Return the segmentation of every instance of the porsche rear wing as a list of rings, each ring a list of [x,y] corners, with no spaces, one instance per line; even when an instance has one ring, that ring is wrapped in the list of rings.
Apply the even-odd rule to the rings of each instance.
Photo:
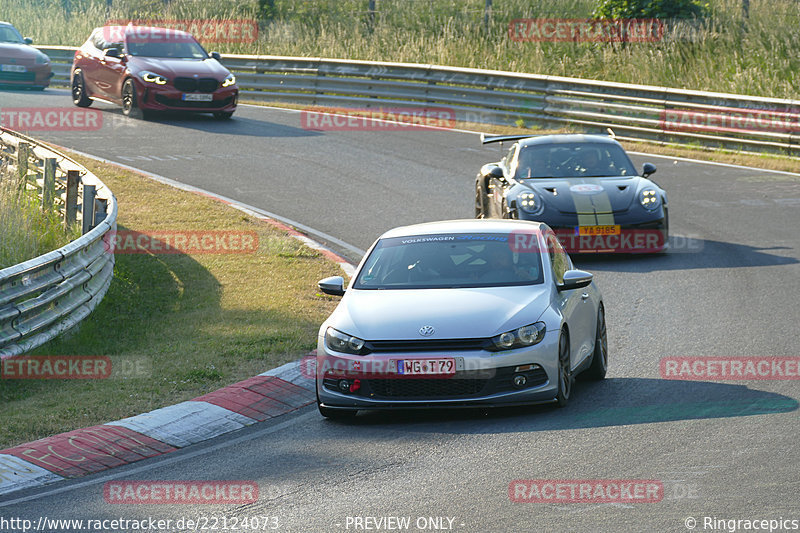
[[[540,136],[542,135],[526,135],[522,134],[512,135],[488,135],[482,132],[480,136],[482,144],[485,144],[510,141],[515,141]],[[607,128],[606,134],[612,138],[615,138],[615,134],[611,128]]]

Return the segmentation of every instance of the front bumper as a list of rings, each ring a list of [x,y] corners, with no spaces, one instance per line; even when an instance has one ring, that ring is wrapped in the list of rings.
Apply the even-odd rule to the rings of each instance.
[[[551,402],[557,394],[558,352],[558,334],[547,333],[542,341],[535,346],[502,352],[490,352],[483,350],[455,352],[401,352],[372,354],[365,356],[343,354],[330,351],[325,347],[323,338],[318,343],[316,366],[316,385],[319,401],[325,407],[348,409],[394,409],[472,407],[477,406],[503,406]],[[396,361],[414,359],[435,359],[452,358],[459,362],[454,376],[404,376],[396,372]],[[521,387],[514,384],[514,376],[525,375],[526,383]],[[342,389],[342,381],[357,387]]]
[[[36,65],[26,65],[26,72],[12,72],[0,71],[0,86],[11,87],[22,87],[47,88],[53,75],[50,64],[38,64]]]
[[[630,222],[630,217],[616,217],[614,224],[597,224],[597,226],[619,226],[617,234],[583,235],[579,233],[577,216],[574,220],[559,220],[557,224],[544,219],[540,219],[552,228],[567,253],[622,253],[629,254],[662,252],[668,248],[668,231],[667,220],[663,213],[658,213],[653,218],[642,221]]]
[[[138,104],[140,108],[144,110],[185,112],[196,113],[235,112],[238,101],[238,87],[234,86],[218,89],[211,94],[212,100],[207,102],[201,101],[187,101],[183,100],[184,93],[172,87],[165,86],[159,87],[152,84],[145,84],[137,80],[138,92],[140,96]]]

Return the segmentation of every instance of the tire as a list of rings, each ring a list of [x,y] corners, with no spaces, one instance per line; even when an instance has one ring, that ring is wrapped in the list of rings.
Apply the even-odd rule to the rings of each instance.
[[[213,112],[213,117],[218,120],[229,120],[233,116],[233,112]]]
[[[590,366],[583,372],[582,377],[592,380],[601,380],[605,378],[607,370],[608,360],[608,353],[607,336],[604,309],[601,303],[600,307],[599,305],[595,342],[595,347]]]
[[[559,408],[567,407],[572,391],[574,382],[574,377],[572,373],[569,354],[569,338],[566,330],[562,330],[559,340],[558,369],[558,391],[555,399]]]
[[[134,83],[132,79],[128,77],[123,84],[122,91],[122,111],[124,115],[132,118],[145,119],[149,116],[141,110],[138,105],[138,99]]]
[[[85,80],[82,73],[78,68],[73,73],[71,84],[72,98],[73,104],[79,107],[89,107],[93,102],[86,93]]]
[[[476,181],[475,190],[475,219],[482,219],[486,218],[485,206],[486,204],[485,198],[484,189],[480,182],[481,181]]]

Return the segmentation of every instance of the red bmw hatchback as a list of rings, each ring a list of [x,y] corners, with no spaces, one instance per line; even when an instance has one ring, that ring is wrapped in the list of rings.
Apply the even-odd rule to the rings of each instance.
[[[79,107],[89,107],[94,99],[121,105],[125,115],[146,118],[152,111],[167,111],[209,113],[220,119],[230,118],[236,109],[238,93],[235,76],[219,62],[219,53],[209,53],[188,33],[172,29],[138,26],[105,26],[94,30],[90,37],[75,53],[71,74],[72,102]]]

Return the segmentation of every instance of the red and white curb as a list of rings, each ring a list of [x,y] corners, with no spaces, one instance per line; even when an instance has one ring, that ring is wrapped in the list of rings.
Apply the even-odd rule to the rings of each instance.
[[[314,382],[300,374],[300,361],[296,361],[188,401],[117,421],[56,435],[0,451],[0,496],[24,489],[82,476],[165,454],[293,411],[315,402]],[[340,266],[349,277],[355,272],[354,266],[336,253],[300,232],[295,227],[361,255],[363,251],[324,233],[226,197],[128,166],[73,150],[80,155],[130,170],[167,185],[215,199],[278,228]]]
[[[314,382],[301,375],[299,361],[295,361],[259,375],[188,401],[117,421],[56,435],[0,451],[0,495],[86,475],[161,455],[294,411],[315,401]]]

